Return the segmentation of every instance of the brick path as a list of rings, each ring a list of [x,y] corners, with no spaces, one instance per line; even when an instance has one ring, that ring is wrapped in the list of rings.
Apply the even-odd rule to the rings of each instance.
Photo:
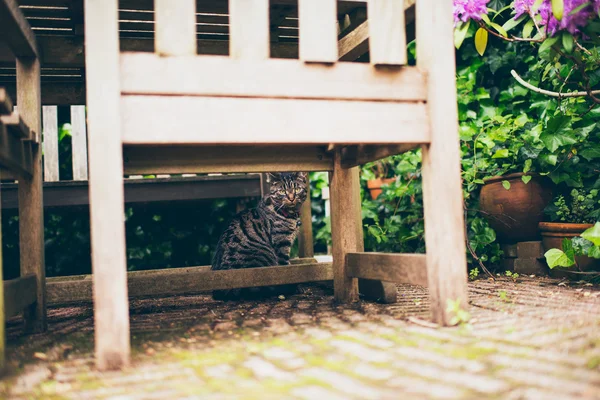
[[[9,362],[18,372],[0,382],[0,397],[15,399],[327,399],[600,399],[600,288],[543,279],[519,278],[517,283],[504,279],[494,282],[479,280],[470,284],[472,322],[459,328],[436,328],[423,326],[428,307],[425,289],[399,285],[401,303],[389,306],[363,302],[353,306],[337,306],[332,301],[330,289],[310,285],[306,294],[254,303],[223,304],[205,296],[186,296],[136,300],[131,303],[133,366],[122,372],[100,373],[93,369],[92,313],[90,305],[51,309],[49,316],[49,333],[22,338],[18,321],[8,322]]]

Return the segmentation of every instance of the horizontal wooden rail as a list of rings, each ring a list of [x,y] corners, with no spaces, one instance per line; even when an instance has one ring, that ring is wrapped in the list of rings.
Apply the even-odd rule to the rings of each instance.
[[[365,143],[375,144],[392,143],[429,143],[429,124],[425,103],[407,102],[345,101],[282,99],[218,97],[164,96],[126,96],[121,97],[121,129],[123,144],[145,144],[156,145],[179,144],[323,144],[331,143],[342,144]]]
[[[413,149],[419,146],[418,144],[401,144],[399,145],[363,145],[347,146],[343,147],[341,152],[342,158],[342,167],[346,168],[350,168],[368,163],[369,162],[376,161],[389,156],[400,154]]]
[[[33,169],[32,142],[22,140],[9,132],[6,125],[0,122],[0,167],[7,169],[16,173],[31,178]]]
[[[188,173],[221,173],[254,172],[300,171],[327,171],[332,170],[333,164],[332,157],[323,146],[237,146],[233,145],[225,146],[180,146],[124,146],[124,169],[126,174],[139,174],[156,173],[165,174]]]
[[[303,259],[289,266],[256,268],[224,271],[211,271],[209,266],[193,267],[131,272],[128,273],[128,292],[130,297],[205,293],[213,290],[286,284],[328,281],[333,279],[331,263],[317,263],[313,260]],[[92,282],[91,275],[73,277],[47,278],[47,300],[49,304],[62,304],[92,300]]]
[[[130,204],[138,203],[187,201],[207,199],[224,198],[257,197],[261,195],[259,175],[239,175],[210,176],[181,178],[176,177],[152,179],[124,179],[125,203]],[[64,207],[89,205],[89,187],[87,181],[44,182],[44,207]],[[2,209],[13,209],[18,207],[17,183],[2,183],[0,187],[2,192]]]
[[[0,36],[8,45],[16,57],[38,57],[38,51],[34,33],[29,24],[22,13],[19,8],[19,2],[16,0],[0,0]]]
[[[403,254],[381,253],[366,253],[349,253],[346,258],[347,268],[347,275],[352,277],[400,283],[406,283],[423,286],[428,286],[427,275],[426,256],[423,254]]]
[[[122,53],[121,58],[121,90],[123,94],[156,95],[219,96],[276,98],[354,100],[399,101],[426,101],[426,78],[414,67],[376,69],[369,65],[361,63],[313,64],[305,64],[296,60],[272,59],[257,61],[214,56],[176,57],[161,57],[155,54],[145,53]],[[218,76],[227,76],[227,79],[211,79]]]
[[[24,139],[31,140],[38,143],[38,139],[36,133],[30,130],[21,117],[17,112],[13,112],[12,114],[0,116],[0,123],[5,125],[9,133],[20,139]]]
[[[16,279],[4,281],[4,313],[6,319],[10,318],[23,312],[25,308],[34,303],[37,298],[37,285],[35,275],[27,275]]]

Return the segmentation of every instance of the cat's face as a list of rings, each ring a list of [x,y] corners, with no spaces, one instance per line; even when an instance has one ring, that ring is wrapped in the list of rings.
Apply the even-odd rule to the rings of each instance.
[[[270,197],[276,206],[281,206],[287,209],[294,209],[298,210],[307,197],[307,174],[302,172],[294,172],[290,173],[270,173],[271,186]]]

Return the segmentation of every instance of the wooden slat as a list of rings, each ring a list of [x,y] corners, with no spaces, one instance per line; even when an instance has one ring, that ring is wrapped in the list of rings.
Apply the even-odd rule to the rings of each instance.
[[[299,24],[299,55],[300,59],[306,62],[318,62],[333,63],[338,60],[337,27],[337,0],[299,0],[298,4]]]
[[[398,145],[390,145],[386,146],[382,145],[366,145],[346,146],[342,148],[342,166],[345,168],[350,168],[356,166],[363,165],[369,162],[375,161],[393,155],[400,154],[418,147],[416,144],[402,144]]]
[[[4,115],[9,114],[12,112],[13,106],[12,101],[8,94],[7,93],[6,89],[2,87],[0,87],[0,115]]]
[[[338,41],[338,55],[340,61],[353,61],[367,53],[369,49],[369,30],[368,21],[365,21],[341,39]]]
[[[230,145],[226,146],[124,146],[124,168],[126,174],[181,173],[215,173],[299,171],[325,171],[332,170],[332,157],[323,148],[316,146],[241,146]]]
[[[428,73],[429,86],[428,107],[432,138],[431,144],[423,147],[423,161],[422,171],[425,226],[425,240],[427,244],[428,285],[430,289],[431,307],[434,321],[448,326],[453,316],[447,309],[447,301],[458,301],[463,309],[468,308],[466,252],[464,237],[464,223],[460,163],[460,145],[458,133],[458,116],[456,94],[455,63],[455,49],[453,45],[453,21],[452,16],[453,4],[451,0],[419,0],[417,4],[417,54],[418,66]]]
[[[4,301],[4,310],[5,318],[7,319],[24,312],[24,310],[35,302],[37,298],[36,287],[36,275],[28,275],[12,280],[4,281],[3,287],[4,293],[3,297]]]
[[[303,204],[300,213],[301,225],[298,237],[298,253],[300,257],[314,257],[313,231],[312,226],[311,196],[310,187],[310,182],[307,183],[307,200]]]
[[[156,34],[155,39],[156,53],[160,55],[173,56],[177,56],[192,55],[196,54],[196,20],[195,16],[196,8],[195,0],[155,0],[155,4]]]
[[[346,254],[350,252],[357,252],[364,251],[364,243],[362,227],[359,172],[357,167],[349,169],[341,168],[341,150],[336,147],[334,158],[334,168],[330,176],[331,212],[331,226],[334,284],[334,296],[337,301],[348,303],[358,301],[358,279],[348,276],[346,270]]]
[[[59,181],[58,139],[57,106],[43,106],[43,136],[44,168],[44,180],[48,182]]]
[[[121,57],[121,91],[126,94],[146,94],[169,95],[254,97],[361,100],[392,101],[426,101],[426,77],[414,67],[375,70],[369,64],[349,63],[342,63],[331,66],[315,64],[306,65],[295,60],[274,59],[261,61],[251,60],[236,60],[225,57],[201,56],[182,59],[171,59],[157,56],[153,54],[125,53]],[[227,79],[212,79],[219,76],[227,76]]]
[[[33,170],[33,163],[32,146],[31,142],[24,141],[9,132],[6,126],[0,122],[0,166],[14,172],[18,175],[23,177],[27,176],[31,177]]]
[[[85,82],[43,82],[41,86],[42,88],[42,105],[60,105],[85,104]],[[6,84],[7,91],[11,97],[16,99],[16,85],[13,83]]]
[[[18,57],[38,57],[38,51],[34,33],[20,10],[18,1],[14,0],[0,0],[0,36],[8,45],[11,49],[14,55]]]
[[[45,258],[44,235],[42,151],[41,146],[28,142],[31,147],[32,169],[30,177],[26,176],[19,180],[19,222],[20,268],[21,276],[32,274],[36,276],[37,292],[37,298],[36,305],[25,313],[25,331],[43,332],[47,329],[46,314]],[[27,59],[17,59],[16,67],[19,112],[26,124],[35,132],[41,132],[42,116],[40,77],[41,69],[39,60],[31,58]]]
[[[128,305],[124,222],[123,169],[119,103],[120,93],[119,70],[118,0],[85,0],[85,22],[87,103],[88,107],[90,203],[92,260],[94,293],[95,339],[96,365],[100,370],[119,369],[129,364],[130,350],[129,311]]]
[[[29,140],[36,139],[34,134],[25,123],[21,117],[18,112],[14,112],[9,115],[4,115],[0,116],[0,123],[4,124],[10,133],[16,137],[20,139],[25,139]]]
[[[269,267],[234,270],[211,271],[209,266],[180,268],[151,271],[128,272],[128,292],[130,297],[204,293],[213,290],[263,286],[293,283],[301,283],[321,281],[327,281],[333,279],[331,263],[317,263],[313,262],[295,263],[289,266]],[[62,278],[50,280],[48,284],[48,292],[49,302],[53,304],[62,304],[76,302],[90,301],[92,296],[91,276],[87,275],[69,279]]]
[[[371,64],[378,65],[403,65],[407,63],[406,39],[406,31],[404,15],[404,0],[368,0],[369,36],[370,60]]]
[[[5,361],[5,354],[6,340],[5,329],[6,325],[5,322],[7,318],[5,311],[4,289],[4,285],[2,283],[0,286],[0,376],[4,374],[6,362]],[[2,233],[2,229],[0,229],[0,282],[4,282],[3,275],[3,258],[2,254],[3,250]],[[2,220],[1,215],[2,211],[0,206],[0,227],[2,224]],[[0,171],[0,179],[4,178],[2,175],[2,171]],[[4,199],[2,197],[0,194],[0,201]]]
[[[270,49],[269,42],[269,0],[229,0],[230,40],[230,56],[235,59],[256,60],[264,60],[269,58]]]
[[[85,110],[85,106],[71,106],[72,148],[73,180],[88,180],[87,141],[86,121]]]
[[[128,144],[291,144],[354,143],[429,143],[427,116],[424,103],[401,103],[379,102],[241,98],[211,97],[135,96],[122,96],[121,103],[123,143]],[[200,126],[198,120],[204,121]]]
[[[423,286],[427,286],[427,273],[426,256],[423,254],[403,254],[381,253],[348,253],[346,257],[347,265],[347,274],[351,277],[380,280],[389,282],[402,283],[406,283]]]

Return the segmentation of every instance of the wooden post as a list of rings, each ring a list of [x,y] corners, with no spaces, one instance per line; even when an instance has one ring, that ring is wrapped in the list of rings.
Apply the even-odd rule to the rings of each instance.
[[[370,60],[371,64],[378,65],[403,65],[407,63],[405,12],[405,0],[368,0],[367,6],[369,34]]]
[[[300,228],[298,239],[298,256],[301,258],[310,258],[314,257],[314,250],[313,237],[312,222],[311,201],[310,184],[308,181],[307,194],[307,198],[302,206],[300,215],[302,224]]]
[[[0,228],[0,376],[4,375],[5,365],[5,345],[6,341],[5,332],[5,312],[4,295],[3,272],[3,255],[2,251],[3,247],[2,236],[2,231]],[[0,207],[0,227],[1,225],[1,209]],[[0,202],[1,204],[1,197]]]
[[[196,32],[196,0],[155,0],[156,35],[155,44],[155,50],[158,55],[178,56],[195,55],[197,51]]]
[[[361,206],[358,167],[347,169],[341,167],[341,148],[335,148],[333,171],[330,176],[331,220],[334,285],[334,296],[337,301],[348,303],[358,301],[358,282],[356,278],[348,277],[346,273],[346,253],[351,252],[364,252],[364,245],[360,212]]]
[[[129,364],[130,348],[128,302],[125,247],[122,144],[121,140],[119,60],[118,13],[118,0],[85,0],[86,82],[87,88],[88,122],[89,188],[94,300],[96,366],[102,370],[117,369]]]
[[[43,106],[43,144],[44,180],[50,182],[59,181],[58,139],[57,106]]]
[[[33,156],[33,167],[31,180],[20,176],[18,185],[19,197],[20,264],[21,276],[32,274],[36,276],[37,284],[37,301],[26,310],[24,317],[27,331],[41,332],[46,330],[46,300],[44,241],[42,152],[38,142],[32,146]],[[24,121],[30,129],[38,133],[41,132],[41,105],[40,64],[38,59],[32,58],[17,58],[16,66],[17,84],[17,95],[19,111]]]
[[[76,106],[72,105],[71,108],[72,144],[72,156],[73,180],[80,181],[88,180],[87,134],[86,127],[85,106],[80,105]]]
[[[270,55],[269,26],[269,0],[229,0],[230,55],[232,58],[250,60],[261,60],[268,59]]]
[[[318,62],[333,63],[338,60],[337,23],[337,0],[299,0],[298,4],[299,30],[299,58],[306,62]]]
[[[452,315],[446,311],[448,300],[459,300],[463,308],[467,308],[467,272],[464,236],[463,202],[460,171],[460,162],[455,74],[455,50],[453,44],[452,0],[419,0],[417,4],[416,17],[417,41],[417,66],[428,74],[428,105],[430,121],[431,141],[429,146],[423,146],[423,186],[426,246],[428,278],[433,320],[437,323],[449,325]]]

